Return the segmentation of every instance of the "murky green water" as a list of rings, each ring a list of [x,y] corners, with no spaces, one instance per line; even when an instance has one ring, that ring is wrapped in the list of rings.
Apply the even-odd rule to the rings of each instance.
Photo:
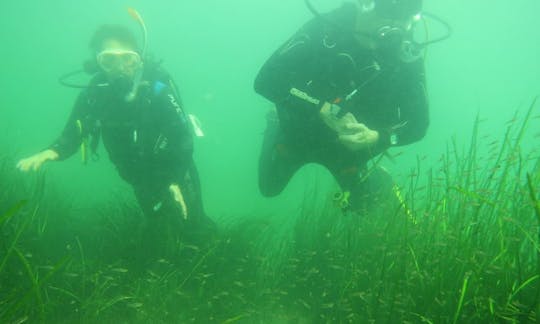
[[[329,200],[338,189],[327,170],[312,164],[301,170],[278,198],[261,197],[257,184],[257,164],[268,111],[273,105],[253,91],[253,79],[270,54],[312,16],[302,1],[117,1],[98,1],[83,3],[69,1],[1,3],[0,100],[0,216],[0,320],[7,323],[38,322],[290,323],[385,322],[473,322],[532,319],[540,281],[537,267],[538,225],[531,197],[538,193],[538,111],[533,109],[522,136],[519,131],[533,97],[540,93],[540,31],[537,20],[540,4],[533,0],[514,3],[487,1],[428,1],[424,9],[445,18],[454,28],[452,39],[429,47],[426,62],[431,124],[427,136],[419,143],[389,150],[396,157],[382,162],[402,188],[403,204],[387,210],[374,210],[364,217],[344,216]],[[224,230],[219,239],[200,246],[182,245],[174,234],[165,238],[162,253],[154,254],[144,248],[143,220],[130,187],[118,176],[102,147],[100,162],[82,165],[79,154],[64,162],[48,164],[40,174],[23,175],[14,169],[15,162],[48,146],[62,130],[78,91],[58,85],[58,76],[78,68],[89,56],[88,41],[95,28],[102,23],[123,23],[138,33],[138,27],[126,12],[128,5],[139,9],[149,29],[149,51],[159,59],[177,82],[187,110],[200,118],[206,137],[195,139],[195,158],[201,177],[204,204],[209,215]],[[322,11],[340,6],[341,1],[312,0]],[[475,147],[468,150],[477,114],[480,119]],[[431,35],[442,32],[438,25],[429,25]],[[28,202],[5,213],[21,199]],[[531,187],[526,186],[526,173],[531,172]],[[513,131],[505,138],[509,125]]]

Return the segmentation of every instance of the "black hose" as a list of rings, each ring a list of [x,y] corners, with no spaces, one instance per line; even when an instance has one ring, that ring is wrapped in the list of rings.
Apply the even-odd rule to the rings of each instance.
[[[74,76],[85,73],[85,70],[80,69],[82,70],[78,70],[67,73],[59,77],[58,80],[60,84],[66,87],[78,89],[84,89],[89,87],[88,85],[84,85],[68,82],[70,81],[66,81]]]
[[[89,84],[91,83],[85,84],[78,83],[67,81],[71,78],[80,74],[81,75],[83,74],[89,76],[94,76],[95,74],[96,73],[89,74],[88,70],[84,69],[80,69],[82,70],[78,70],[70,72],[60,76],[57,81],[62,85],[69,88],[80,89],[97,88],[109,86],[109,84],[107,83],[95,84]]]
[[[453,34],[453,29],[451,25],[446,21],[442,18],[434,14],[427,12],[422,12],[422,15],[436,21],[445,27],[447,31],[445,35],[422,43],[418,43],[417,45],[423,48],[432,44],[444,41],[451,37]],[[346,31],[355,33],[356,31],[345,28],[337,23],[325,18],[312,4],[311,0],[305,0],[306,6],[313,15],[318,18],[323,20],[328,23],[335,26],[340,29]]]
[[[321,14],[317,11],[313,5],[310,0],[305,0],[305,3],[307,7],[312,13],[315,17],[321,18]]]
[[[441,24],[447,29],[447,33],[444,35],[440,37],[421,43],[420,45],[425,47],[426,46],[436,43],[441,42],[448,39],[452,36],[454,31],[452,27],[448,22],[436,15],[428,12],[423,12],[422,15],[436,21]]]

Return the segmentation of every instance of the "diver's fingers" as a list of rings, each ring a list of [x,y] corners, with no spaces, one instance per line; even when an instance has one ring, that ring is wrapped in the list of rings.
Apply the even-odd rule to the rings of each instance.
[[[28,172],[32,168],[32,164],[30,160],[29,159],[25,159],[18,162],[17,167],[20,171],[24,172]]]
[[[43,161],[41,160],[37,161],[33,161],[32,166],[33,171],[38,171],[43,163]]]
[[[188,212],[187,205],[186,205],[184,197],[179,186],[175,184],[174,184],[169,187],[169,188],[173,195],[174,199],[180,206],[182,211],[182,215],[185,220],[187,220],[188,216]]]
[[[358,123],[358,122],[354,115],[350,113],[346,113],[340,120],[348,123]]]
[[[188,218],[188,211],[186,206],[184,205],[186,204],[182,204],[182,208],[183,216],[184,220],[187,220]]]
[[[339,140],[343,143],[349,143],[362,144],[366,142],[366,137],[364,134],[360,133],[354,133],[356,134],[348,135],[341,135],[339,136]]]
[[[179,196],[181,197],[177,197],[177,199],[175,199],[179,205],[181,209],[184,220],[187,220],[188,218],[188,212],[186,204],[184,199],[183,196]]]
[[[23,160],[21,160],[16,164],[16,168],[21,171],[25,171],[23,169]]]
[[[187,220],[188,216],[188,212],[187,205],[186,205],[184,197],[180,189],[181,188],[177,188],[179,189],[178,194],[179,194],[178,201],[181,207],[184,220]]]
[[[348,123],[347,125],[346,123],[346,128],[351,131],[364,132],[368,129],[367,128],[364,124],[358,123]]]

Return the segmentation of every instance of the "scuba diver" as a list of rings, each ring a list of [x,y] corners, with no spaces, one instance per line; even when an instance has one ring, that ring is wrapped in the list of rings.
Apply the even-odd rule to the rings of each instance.
[[[435,15],[433,19],[447,26],[448,34],[436,40],[419,43],[415,41],[414,33],[417,22],[422,19],[422,0],[356,0],[326,14],[318,13],[310,1],[306,0],[307,7],[315,14],[315,18],[308,22],[270,57],[260,70],[254,82],[255,91],[275,104],[276,110],[269,113],[259,164],[259,188],[264,196],[271,197],[280,194],[296,171],[307,163],[318,163],[329,170],[342,189],[334,198],[344,210],[360,212],[392,197],[396,200],[393,181],[388,173],[378,166],[367,168],[368,162],[391,147],[411,144],[424,138],[429,124],[428,100],[426,91],[423,53],[426,46],[450,37],[451,28]]]
[[[17,166],[21,171],[38,170],[45,162],[66,160],[80,149],[85,161],[90,157],[97,157],[96,148],[101,137],[110,158],[122,178],[132,186],[139,205],[150,222],[156,222],[164,216],[175,221],[182,233],[193,233],[213,228],[214,224],[206,215],[202,203],[199,177],[193,159],[193,138],[189,115],[185,112],[173,80],[159,65],[146,58],[146,29],[139,14],[132,10],[131,14],[139,21],[145,36],[143,48],[139,47],[136,39],[129,29],[120,25],[104,25],[98,28],[89,43],[93,58],[85,63],[85,70],[93,75],[88,85],[76,86],[67,81],[77,73],[71,73],[60,79],[63,84],[82,88],[65,127],[59,138],[44,151],[20,161]]]

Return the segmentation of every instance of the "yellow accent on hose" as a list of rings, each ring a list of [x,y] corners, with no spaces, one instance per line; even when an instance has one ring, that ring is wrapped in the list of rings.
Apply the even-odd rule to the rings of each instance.
[[[417,222],[412,212],[407,206],[405,199],[402,194],[400,188],[396,185],[394,185],[393,188],[394,193],[396,196],[400,204],[404,209],[410,221],[414,223],[412,224],[417,224]]]
[[[83,137],[83,129],[81,120],[77,120],[76,123],[79,133],[79,134],[81,137],[81,145],[80,150],[81,148],[81,155],[82,161],[85,165],[86,164],[88,160],[87,157],[87,138]]]
[[[339,192],[334,195],[334,201],[338,204],[340,208],[345,209],[349,208],[350,206],[350,198],[351,194],[350,191],[346,191],[342,192]]]

